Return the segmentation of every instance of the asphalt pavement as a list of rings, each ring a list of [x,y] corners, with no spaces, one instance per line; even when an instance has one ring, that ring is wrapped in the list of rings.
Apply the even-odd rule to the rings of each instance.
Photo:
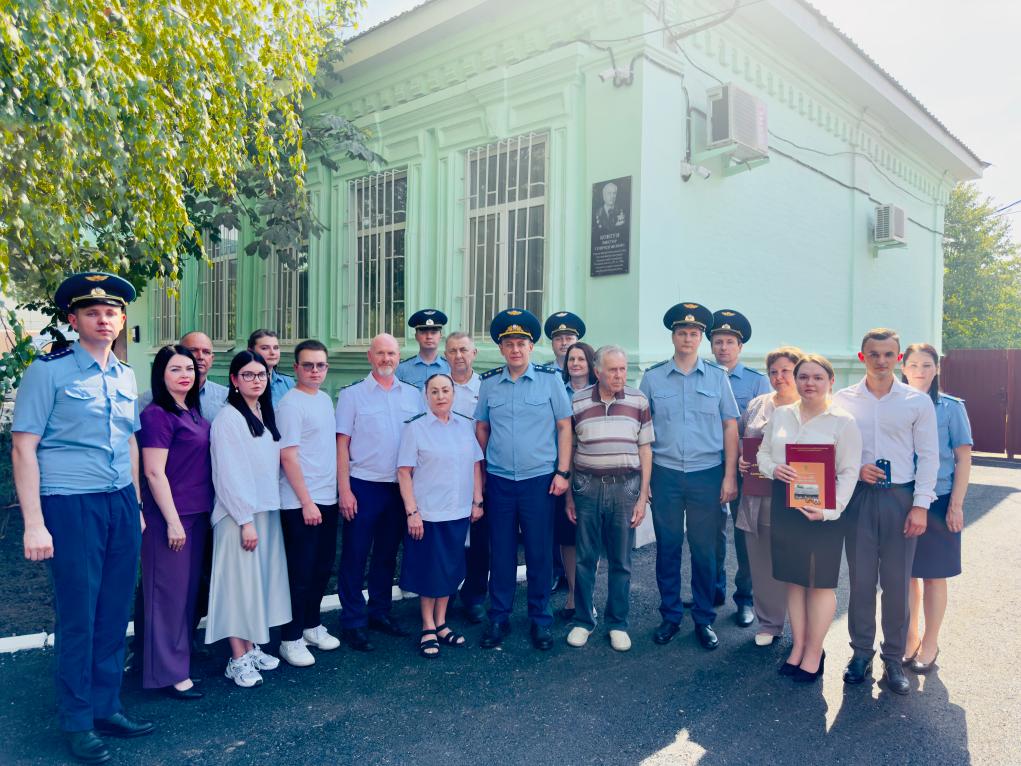
[[[722,646],[710,654],[699,648],[687,616],[680,634],[666,647],[654,645],[649,637],[659,620],[652,544],[635,554],[632,597],[632,651],[616,654],[599,629],[582,650],[564,644],[567,626],[557,622],[558,643],[551,652],[536,652],[529,644],[523,585],[518,589],[512,633],[499,650],[478,649],[481,627],[464,626],[473,646],[444,650],[439,661],[420,660],[411,640],[375,635],[376,652],[366,655],[343,648],[318,654],[314,668],[267,671],[263,687],[244,691],[223,677],[226,647],[216,646],[213,656],[194,663],[207,697],[197,702],[177,702],[139,688],[139,675],[127,676],[122,700],[130,713],[157,721],[157,733],[135,741],[109,740],[115,763],[128,764],[541,764],[697,764],[707,766],[730,764],[1021,764],[1021,695],[1017,659],[1021,652],[1018,574],[1021,570],[1021,467],[976,466],[966,506],[963,575],[952,580],[937,669],[926,678],[911,675],[911,695],[898,698],[877,682],[846,688],[840,677],[849,653],[846,626],[846,572],[838,596],[838,616],[826,640],[827,662],[822,682],[806,688],[774,673],[789,649],[789,639],[765,649],[753,645],[754,629],[735,626],[732,602],[721,608],[716,625]],[[69,762],[55,725],[52,651],[32,650],[0,657],[0,764],[49,764]],[[417,632],[417,600],[397,602],[394,615]],[[601,570],[597,606],[605,594],[605,575]],[[337,630],[337,612],[327,615],[327,628]],[[555,594],[554,607],[562,606],[563,594]]]

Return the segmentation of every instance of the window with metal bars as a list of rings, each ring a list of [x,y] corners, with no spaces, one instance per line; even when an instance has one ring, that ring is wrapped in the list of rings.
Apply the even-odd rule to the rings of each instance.
[[[296,247],[275,250],[267,259],[264,277],[263,326],[276,330],[281,341],[298,341],[308,338],[308,300],[309,294],[308,243]]]
[[[160,346],[177,343],[180,336],[180,282],[162,279],[154,280],[151,290],[152,300],[152,314],[153,340],[155,345]],[[168,293],[169,288],[173,293]]]
[[[201,298],[198,329],[205,333],[215,342],[233,342],[236,336],[238,240],[238,229],[221,227],[219,233],[219,241],[213,241],[208,235],[204,246],[211,265],[201,267],[199,273],[199,291]]]
[[[353,238],[356,314],[354,334],[356,343],[365,343],[380,332],[403,337],[405,320],[405,247],[407,188],[407,174],[405,169],[386,171],[349,181],[350,230]]]
[[[466,282],[465,287],[465,315],[468,332],[484,338],[491,318],[499,311],[512,306],[524,307],[541,318],[545,278],[546,200],[548,169],[547,134],[531,133],[496,142],[467,152],[466,169],[467,215],[465,243]]]

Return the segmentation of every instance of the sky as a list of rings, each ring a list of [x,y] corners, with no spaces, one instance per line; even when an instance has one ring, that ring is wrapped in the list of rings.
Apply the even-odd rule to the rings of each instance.
[[[1021,3],[1016,0],[809,0],[920,101],[957,137],[983,160],[992,163],[979,183],[980,190],[1000,207],[1021,200],[1021,71],[1018,67],[1016,50],[1021,32]],[[419,4],[423,0],[368,0],[358,24],[363,30]],[[1021,245],[1021,203],[1009,210],[1015,241]]]

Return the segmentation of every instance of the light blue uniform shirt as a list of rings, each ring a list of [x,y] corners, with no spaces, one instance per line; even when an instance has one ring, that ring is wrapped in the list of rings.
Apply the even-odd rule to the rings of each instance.
[[[397,459],[400,440],[406,421],[422,411],[422,396],[417,388],[395,379],[389,391],[382,387],[370,373],[365,379],[340,390],[336,410],[336,433],[350,436],[350,475],[361,480],[376,482],[396,482]]]
[[[573,410],[562,380],[552,367],[530,365],[516,381],[511,379],[505,367],[500,367],[483,374],[475,416],[476,420],[489,423],[490,433],[486,451],[487,471],[499,477],[517,481],[533,478],[555,472],[558,453],[556,421],[573,416]]]
[[[970,423],[963,400],[941,393],[935,406],[939,441],[939,466],[935,490],[937,497],[951,492],[955,467],[954,448],[965,445],[974,445]]]
[[[270,381],[271,400],[275,407],[286,393],[295,387],[296,383],[295,379],[291,376],[286,375],[279,373],[275,367],[271,372]]]
[[[37,449],[41,495],[70,495],[121,490],[132,482],[129,439],[141,427],[136,406],[138,398],[134,371],[110,353],[106,370],[76,341],[67,349],[38,358],[29,366],[18,389],[12,431],[31,433],[41,436]]]
[[[450,374],[450,365],[442,355],[437,355],[436,359],[430,363],[425,362],[420,355],[416,355],[399,363],[395,374],[400,380],[422,390],[427,379],[435,374],[440,373]]]
[[[219,412],[227,403],[228,387],[207,379],[199,393],[199,397],[202,417],[211,423]],[[138,402],[138,412],[142,411],[153,401],[153,394],[151,389],[140,394]]]
[[[750,401],[758,396],[772,391],[767,376],[746,366],[739,362],[728,374],[730,385],[741,414],[744,414]]]
[[[711,469],[723,462],[723,420],[737,420],[740,413],[725,369],[700,359],[689,374],[681,373],[672,358],[648,369],[642,378],[640,389],[649,399],[656,438],[652,446],[654,463],[677,471],[692,472]]]

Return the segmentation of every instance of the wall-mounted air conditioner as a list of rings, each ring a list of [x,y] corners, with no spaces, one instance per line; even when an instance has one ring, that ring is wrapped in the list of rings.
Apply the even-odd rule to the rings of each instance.
[[[904,209],[892,204],[876,205],[873,239],[875,245],[879,247],[893,247],[907,244],[906,233],[906,227],[907,217]]]
[[[762,100],[731,84],[726,84],[707,91],[708,109],[708,136],[707,149],[731,148],[730,156],[737,160],[746,161],[768,157],[767,107]]]

